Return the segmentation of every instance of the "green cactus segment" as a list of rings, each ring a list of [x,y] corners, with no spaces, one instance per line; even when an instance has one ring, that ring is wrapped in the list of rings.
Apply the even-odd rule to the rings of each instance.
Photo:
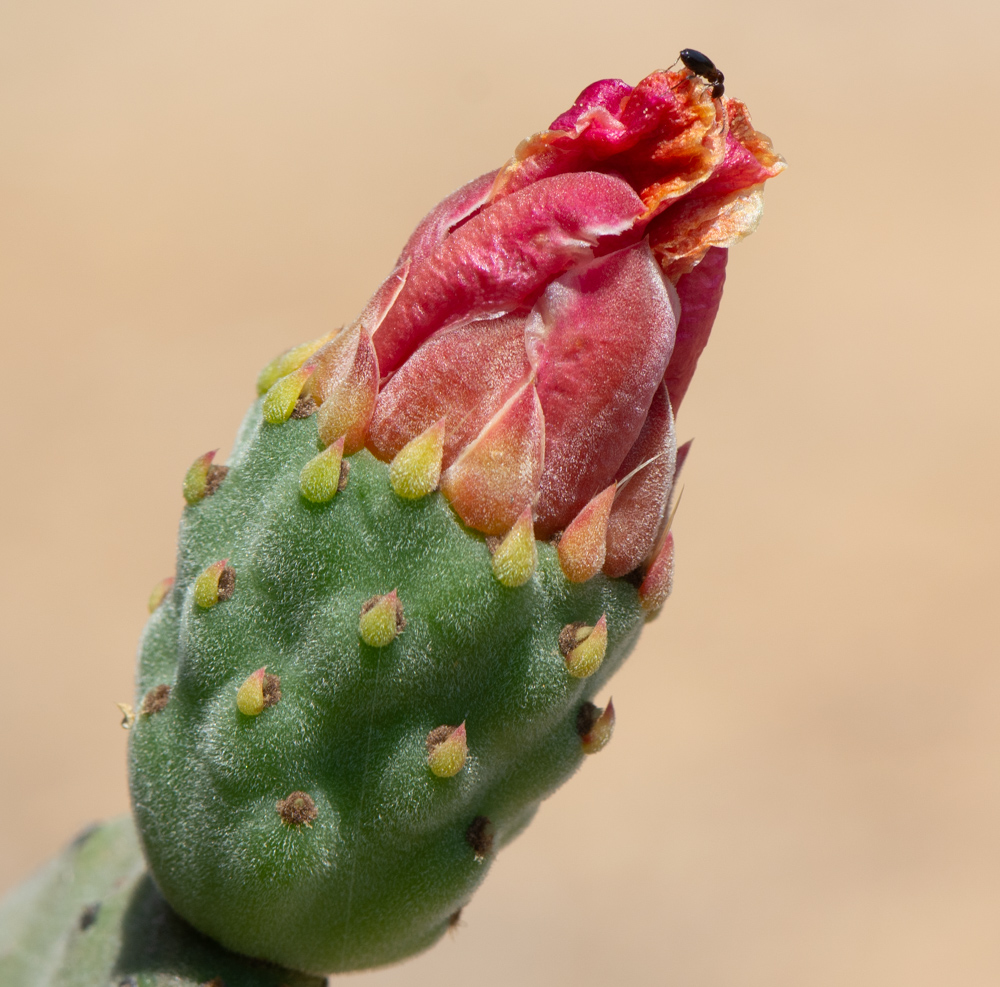
[[[600,576],[576,585],[565,580],[553,545],[537,544],[537,567],[521,586],[506,586],[495,576],[487,540],[463,526],[438,492],[412,501],[393,493],[389,466],[363,451],[351,457],[347,485],[327,502],[304,497],[299,476],[319,450],[316,416],[266,424],[259,400],[244,423],[225,478],[212,496],[184,509],[175,584],[146,626],[139,663],[137,702],[158,685],[172,687],[164,708],[138,718],[130,735],[130,778],[135,815],[149,864],[167,900],[192,924],[231,949],[313,972],[352,970],[397,961],[434,943],[481,882],[496,852],[525,826],[541,800],[572,774],[585,756],[576,718],[630,652],[645,615],[633,584]],[[567,624],[597,625],[605,614],[607,652],[596,673],[583,680],[570,674],[558,640]],[[455,775],[441,778],[429,769],[427,735],[443,724],[464,724],[468,755]],[[359,632],[359,617],[367,602],[395,592],[406,619],[392,639],[372,647]],[[280,679],[281,700],[251,717],[239,712],[236,694],[252,674],[263,668]],[[239,575],[227,602],[205,609],[194,601],[197,578],[221,558]]]
[[[235,955],[202,936],[172,912],[148,876],[131,821],[125,817],[88,830],[42,870],[0,903],[0,983],[5,987],[195,987],[212,981],[235,987],[322,987],[323,980]]]

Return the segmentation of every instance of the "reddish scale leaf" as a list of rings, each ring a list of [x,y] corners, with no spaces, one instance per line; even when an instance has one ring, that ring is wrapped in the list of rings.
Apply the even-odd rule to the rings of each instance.
[[[681,316],[677,329],[675,345],[664,378],[669,394],[671,406],[676,413],[691,381],[699,358],[709,338],[722,297],[728,254],[728,249],[712,247],[696,268],[680,278],[677,284],[677,294],[680,300]]]
[[[326,396],[317,413],[318,432],[321,441],[328,446],[343,435],[345,440],[343,454],[351,455],[364,447],[371,418],[374,410],[379,382],[379,370],[373,344],[368,334],[361,330],[353,364],[349,371]]]
[[[370,338],[392,306],[407,280],[411,262],[405,261],[383,282],[370,299],[359,317],[351,324],[341,329],[333,339],[318,350],[309,362],[313,372],[308,384],[308,393],[320,404],[326,402],[352,376],[356,387],[358,381],[370,379],[373,360],[377,394],[378,366],[373,349],[369,344],[361,345],[362,336]],[[366,350],[359,357],[359,349]]]
[[[638,591],[640,602],[650,618],[657,614],[672,591],[674,568],[674,542],[672,532],[667,532],[662,541],[657,547]]]
[[[673,417],[665,386],[661,383],[655,393],[646,419],[639,435],[618,471],[616,479],[621,482],[642,464],[648,463],[630,478],[615,499],[608,522],[607,547],[603,571],[610,578],[620,577],[636,568],[647,556],[654,544],[666,506],[675,470],[676,454]]]
[[[584,582],[598,573],[605,564],[609,517],[615,499],[616,485],[612,484],[589,501],[568,525],[558,543],[558,556],[561,568],[566,578],[572,582]]]
[[[535,516],[537,537],[547,539],[566,526],[594,494],[610,484],[639,434],[673,347],[677,300],[644,241],[580,267],[551,284],[533,310],[526,328],[527,352],[537,374],[537,387],[545,418],[545,464]]]
[[[439,203],[418,225],[404,247],[397,264],[401,265],[406,259],[417,264],[431,253],[447,236],[490,200],[490,195],[499,168],[462,186]]]
[[[683,467],[690,452],[694,439],[690,439],[677,448],[675,468],[671,486],[670,495],[672,495],[682,471]]]
[[[524,326],[527,315],[514,315],[491,320],[476,321],[434,335],[410,357],[379,393],[369,433],[368,445],[375,456],[386,461],[391,460],[403,446],[440,418],[445,418],[444,468],[449,467],[465,446],[474,440],[486,424],[530,374],[524,347]]]
[[[487,424],[480,434],[442,475],[440,488],[465,524],[486,534],[499,535],[507,532],[526,508],[534,502],[542,470],[545,439],[545,425],[540,402],[534,386],[529,380]]]
[[[645,210],[635,193],[621,179],[593,172],[547,178],[504,198],[475,215],[444,240],[431,254],[411,269],[407,283],[374,338],[382,374],[393,372],[432,333],[448,326],[530,305],[548,283],[576,264],[592,258],[599,241],[633,229]]]

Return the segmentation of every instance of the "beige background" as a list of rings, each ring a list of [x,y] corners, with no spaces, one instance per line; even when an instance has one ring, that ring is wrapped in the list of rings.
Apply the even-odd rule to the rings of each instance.
[[[982,2],[707,2],[305,3],[4,0],[0,7],[0,325],[2,356],[0,891],[21,878],[89,821],[125,810],[124,745],[114,701],[130,697],[133,656],[150,586],[171,571],[182,474],[197,453],[230,443],[260,367],[277,351],[355,315],[422,213],[456,185],[502,162],[522,136],[547,124],[592,79],[617,75],[633,82],[689,45],[710,53],[791,165],[771,187],[761,230],[733,253],[723,313],[679,420],[681,437],[697,436],[677,526],[679,568],[675,596],[613,685],[619,720],[614,743],[544,807],[532,828],[498,862],[458,933],[409,966],[360,977],[359,984],[662,984],[680,987],[870,987],[1000,984],[1000,670],[997,663],[998,511],[997,327],[997,4]]]

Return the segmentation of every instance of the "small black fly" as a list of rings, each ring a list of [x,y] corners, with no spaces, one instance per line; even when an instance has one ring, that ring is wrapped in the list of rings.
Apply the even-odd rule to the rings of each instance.
[[[699,76],[713,86],[712,93],[712,99],[718,99],[724,94],[724,75],[706,55],[694,49],[684,49],[679,54],[679,58],[686,68],[694,74]]]

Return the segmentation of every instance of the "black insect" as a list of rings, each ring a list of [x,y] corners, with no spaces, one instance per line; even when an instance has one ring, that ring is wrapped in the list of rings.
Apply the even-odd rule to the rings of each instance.
[[[724,75],[706,55],[694,49],[684,49],[679,54],[679,58],[686,68],[694,74],[699,76],[713,86],[712,93],[712,99],[718,99],[724,94]]]

